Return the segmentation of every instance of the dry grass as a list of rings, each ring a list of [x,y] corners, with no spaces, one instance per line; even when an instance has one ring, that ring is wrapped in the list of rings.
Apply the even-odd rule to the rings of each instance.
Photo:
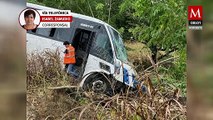
[[[149,56],[147,55],[151,56],[151,52],[143,43],[137,42],[127,42],[126,41],[125,46],[127,49],[128,60],[135,66],[136,71],[141,71],[143,70],[151,65],[150,61],[147,56]]]
[[[29,120],[33,119],[40,120],[77,120],[75,119],[84,120],[116,120],[114,119],[123,120],[150,120],[154,119],[159,120],[174,119],[181,120],[186,119],[186,109],[185,100],[182,100],[181,94],[179,89],[168,87],[164,88],[161,84],[153,85],[150,75],[158,75],[154,69],[157,68],[153,66],[153,72],[145,73],[141,74],[140,73],[138,77],[142,84],[146,85],[149,93],[136,92],[138,93],[132,92],[127,90],[125,94],[117,94],[111,97],[101,94],[95,94],[92,92],[85,92],[77,89],[73,89],[51,90],[47,88],[54,86],[65,86],[70,85],[75,86],[77,82],[73,79],[64,73],[60,64],[59,54],[56,50],[56,52],[45,52],[42,54],[32,55],[28,56],[27,63],[27,119]]]

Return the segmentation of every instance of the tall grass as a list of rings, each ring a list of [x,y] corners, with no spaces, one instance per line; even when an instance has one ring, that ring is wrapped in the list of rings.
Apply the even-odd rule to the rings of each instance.
[[[133,92],[128,90],[122,94],[117,94],[111,97],[103,94],[96,94],[92,92],[86,92],[81,90],[75,89],[50,90],[49,87],[58,86],[78,86],[78,81],[68,76],[63,70],[61,63],[60,56],[58,51],[53,52],[49,51],[44,52],[39,54],[33,54],[28,56],[27,61],[27,119],[62,120],[71,120],[75,119],[84,120],[113,120],[117,119],[122,120],[153,120],[151,119],[161,120],[180,119],[178,120],[186,119],[186,109],[185,100],[183,100],[181,96],[180,89],[175,88],[168,85],[164,85],[160,80],[161,78],[157,71],[158,67],[154,64],[149,70],[145,71],[140,71],[137,78],[141,82],[138,86],[139,92],[142,85],[147,85],[148,93],[137,92]],[[153,78],[159,79],[156,83],[153,83]]]

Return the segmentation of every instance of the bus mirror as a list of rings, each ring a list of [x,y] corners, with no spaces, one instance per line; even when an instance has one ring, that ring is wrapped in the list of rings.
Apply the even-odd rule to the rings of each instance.
[[[119,60],[115,60],[115,67],[120,68],[121,66],[121,61]]]
[[[121,62],[122,61],[116,60],[115,61],[115,72],[113,73],[118,74],[120,74]]]

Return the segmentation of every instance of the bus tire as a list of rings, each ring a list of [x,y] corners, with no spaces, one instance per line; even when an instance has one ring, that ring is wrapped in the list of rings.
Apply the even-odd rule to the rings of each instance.
[[[83,85],[83,90],[88,91],[92,91],[96,93],[102,93],[107,95],[112,96],[112,91],[110,83],[108,78],[107,78],[103,75],[97,73],[95,74],[90,75],[88,78],[87,77]]]

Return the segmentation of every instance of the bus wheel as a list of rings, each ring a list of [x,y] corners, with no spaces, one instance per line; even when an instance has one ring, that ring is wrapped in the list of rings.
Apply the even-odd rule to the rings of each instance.
[[[94,91],[96,93],[102,93],[110,95],[111,91],[112,91],[111,88],[109,81],[104,76],[100,75],[99,75],[95,74],[97,75],[92,75],[87,78],[84,83],[83,88],[84,90],[89,91]]]

